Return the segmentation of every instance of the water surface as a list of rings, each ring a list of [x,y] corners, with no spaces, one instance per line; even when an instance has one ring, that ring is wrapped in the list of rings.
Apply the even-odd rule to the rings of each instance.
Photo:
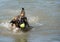
[[[38,42],[36,41],[41,42],[60,42],[60,0],[0,0],[0,38],[0,42]],[[8,30],[2,25],[1,24],[2,23],[10,21],[12,18],[13,17],[18,15],[19,14],[22,7],[26,8],[25,9],[26,15],[31,26],[32,25],[34,28],[32,30],[26,33],[22,33],[21,35],[21,33],[17,33],[15,34]]]

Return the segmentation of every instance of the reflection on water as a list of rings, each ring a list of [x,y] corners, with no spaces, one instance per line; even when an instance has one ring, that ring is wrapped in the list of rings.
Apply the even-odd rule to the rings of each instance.
[[[18,37],[14,37],[15,41],[16,42],[27,42],[27,38],[24,36],[19,37],[21,36],[16,36]]]
[[[1,32],[0,35],[1,33],[0,38],[0,42],[27,42],[28,33],[24,33],[20,32],[21,33],[15,33],[7,31],[8,32]]]
[[[0,42],[38,42],[36,41],[41,42],[60,42],[60,0],[0,0]],[[31,26],[32,25],[34,28],[32,30],[26,33],[22,33],[21,35],[21,33],[17,33],[15,34],[5,28],[6,27],[1,26],[1,23],[8,22],[10,20],[11,20],[12,17],[18,15],[19,14],[22,7],[26,8],[25,9],[26,15],[28,18],[28,20]]]

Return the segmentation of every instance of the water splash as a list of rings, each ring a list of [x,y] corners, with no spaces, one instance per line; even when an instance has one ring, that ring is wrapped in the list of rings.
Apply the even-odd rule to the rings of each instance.
[[[0,26],[2,26],[6,28],[9,28],[10,26],[9,22],[2,22],[1,24],[0,22]]]

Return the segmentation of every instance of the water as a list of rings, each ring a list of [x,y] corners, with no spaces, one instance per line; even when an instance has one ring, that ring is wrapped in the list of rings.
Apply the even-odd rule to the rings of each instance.
[[[38,42],[36,41],[41,42],[60,42],[60,0],[0,0],[0,42]],[[13,18],[11,17],[17,16],[15,15],[19,15],[20,11],[23,6],[25,9],[26,15],[31,26],[35,27],[30,31],[26,33],[21,33],[23,32],[17,33],[12,33],[11,31],[7,30],[5,26],[7,26],[7,24],[5,24]]]

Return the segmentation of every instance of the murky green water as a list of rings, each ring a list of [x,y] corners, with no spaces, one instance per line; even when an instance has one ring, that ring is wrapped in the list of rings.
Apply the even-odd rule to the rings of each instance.
[[[0,0],[0,42],[60,42],[60,0]],[[3,24],[1,27],[1,23],[7,22],[13,18],[11,17],[18,15],[19,14],[22,7],[26,8],[25,9],[26,15],[28,18],[28,20],[31,26],[32,25],[34,28],[32,30],[26,33],[13,33],[5,28],[4,26],[3,28]]]

